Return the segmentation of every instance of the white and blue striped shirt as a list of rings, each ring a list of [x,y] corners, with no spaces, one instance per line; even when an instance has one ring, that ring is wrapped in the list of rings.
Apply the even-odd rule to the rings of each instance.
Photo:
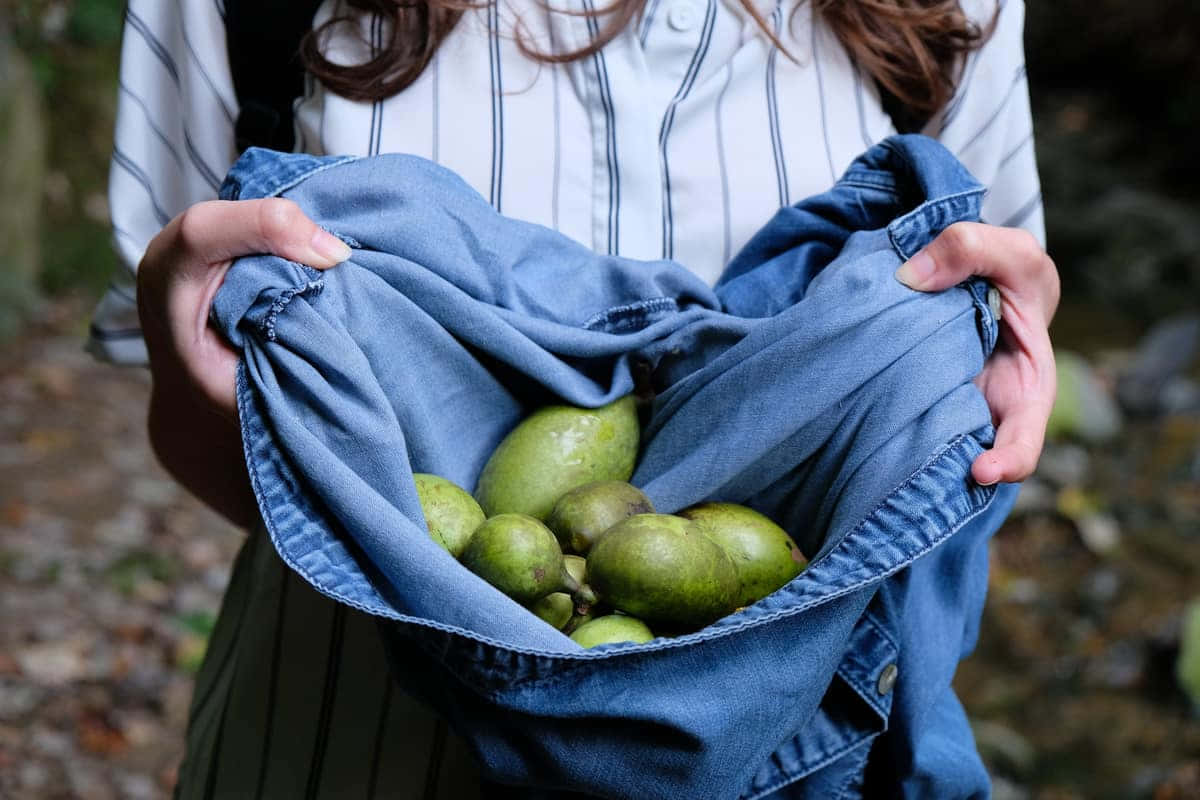
[[[565,65],[538,64],[520,53],[513,27],[519,16],[526,41],[543,50],[574,50],[589,43],[597,24],[575,12],[603,5],[592,0],[513,0],[468,11],[416,83],[397,95],[371,104],[347,101],[311,80],[295,108],[297,148],[312,153],[414,152],[456,171],[504,214],[555,228],[599,251],[637,258],[672,257],[713,283],[723,265],[778,207],[828,189],[856,154],[895,131],[875,88],[808,8],[758,0],[785,49],[775,48],[736,0],[648,0],[643,17],[597,54]],[[462,746],[434,717],[391,687],[371,619],[331,603],[285,569],[260,531],[252,535],[239,560],[196,688],[179,797],[471,797],[474,771]],[[195,202],[211,199],[233,159],[236,101],[226,56],[222,0],[130,0],[125,27],[110,194],[115,244],[129,272],[115,280],[93,319],[91,349],[110,360],[136,364],[145,360],[133,299],[133,274],[149,240],[170,218]],[[968,58],[956,96],[927,126],[990,189],[983,206],[984,221],[1043,233],[1022,42],[1022,0],[1006,0],[988,44]],[[386,38],[381,21],[368,16],[327,43],[330,57],[361,61]],[[995,8],[991,0],[967,0],[967,12],[985,24]],[[317,20],[328,18],[338,0],[326,0]]]

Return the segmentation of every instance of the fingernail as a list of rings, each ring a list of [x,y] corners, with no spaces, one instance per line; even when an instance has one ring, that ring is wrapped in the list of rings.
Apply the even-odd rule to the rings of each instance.
[[[312,248],[322,257],[329,260],[336,264],[347,260],[352,254],[351,248],[335,236],[322,229],[318,228],[311,241]]]
[[[995,470],[996,474],[995,478],[989,478],[981,479],[976,476],[976,483],[982,486],[990,486],[998,484],[1002,475],[999,461],[996,459],[992,459],[987,462],[990,467]]]
[[[914,289],[919,289],[933,274],[936,266],[932,258],[924,251],[920,251],[913,256],[896,271],[895,276],[900,282]]]

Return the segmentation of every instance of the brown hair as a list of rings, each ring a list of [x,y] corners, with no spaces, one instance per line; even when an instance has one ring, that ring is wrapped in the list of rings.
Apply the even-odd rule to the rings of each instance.
[[[856,64],[875,80],[884,95],[885,106],[902,129],[913,130],[948,102],[953,93],[965,53],[981,45],[996,19],[984,30],[969,20],[956,0],[811,0],[815,14],[832,30]],[[345,0],[351,12],[330,19],[308,34],[301,46],[301,55],[311,73],[335,93],[353,100],[375,101],[396,93],[413,84],[465,11],[481,4],[470,0]],[[390,40],[377,49],[370,61],[346,66],[329,61],[321,52],[321,37],[335,26],[351,20],[355,12],[372,12],[390,25]],[[597,35],[587,47],[563,53],[544,53],[533,50],[522,38],[517,40],[523,52],[544,63],[562,63],[585,57],[601,49],[642,13],[646,0],[616,0],[587,14],[600,22]],[[739,0],[775,45],[780,44],[751,0]]]

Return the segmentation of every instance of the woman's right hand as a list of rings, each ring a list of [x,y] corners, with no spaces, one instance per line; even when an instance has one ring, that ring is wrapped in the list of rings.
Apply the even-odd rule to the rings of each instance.
[[[137,273],[138,310],[154,380],[149,417],[150,440],[160,460],[172,475],[202,500],[238,525],[249,526],[256,516],[243,461],[235,401],[235,375],[238,356],[208,321],[211,304],[233,259],[247,254],[270,253],[323,270],[349,258],[350,248],[310,220],[294,202],[277,198],[241,201],[212,201],[196,204],[169,222],[149,244]]]

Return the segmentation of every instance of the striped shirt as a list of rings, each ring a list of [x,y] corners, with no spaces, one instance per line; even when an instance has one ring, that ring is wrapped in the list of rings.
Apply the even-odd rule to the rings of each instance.
[[[547,225],[599,251],[637,258],[674,258],[711,282],[739,247],[781,206],[828,189],[855,156],[895,130],[874,87],[809,8],[756,0],[784,48],[775,47],[736,0],[648,0],[642,17],[598,53],[565,65],[538,64],[521,54],[518,37],[536,49],[562,51],[583,47],[596,35],[596,21],[575,13],[605,5],[594,0],[513,0],[468,11],[417,81],[401,93],[374,103],[350,102],[310,80],[295,104],[296,148],[313,154],[411,152],[451,168],[506,215]],[[179,797],[470,798],[478,781],[464,746],[443,724],[390,683],[372,619],[332,603],[285,568],[261,531],[251,534],[237,562],[193,701]],[[236,100],[225,52],[222,0],[130,0],[126,16],[110,192],[115,247],[129,270],[115,280],[94,316],[90,348],[103,357],[126,363],[145,362],[132,289],[134,271],[150,239],[170,218],[195,202],[211,199],[235,157]],[[955,97],[926,126],[989,188],[983,220],[1044,235],[1022,44],[1022,0],[1006,0],[988,43],[967,58]],[[347,63],[364,60],[388,38],[384,22],[368,15],[340,27],[326,44],[328,56]],[[991,0],[967,0],[967,12],[985,24],[995,8]],[[341,0],[327,0],[316,19],[327,19]]]

